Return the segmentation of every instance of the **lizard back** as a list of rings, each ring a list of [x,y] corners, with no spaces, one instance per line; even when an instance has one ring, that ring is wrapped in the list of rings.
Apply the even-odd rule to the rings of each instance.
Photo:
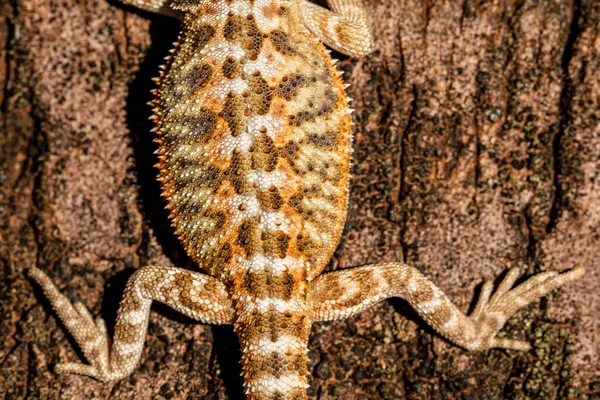
[[[175,7],[185,11],[182,36],[174,50],[172,61],[160,78],[155,111],[159,135],[160,178],[176,232],[190,255],[207,273],[227,284],[235,309],[234,327],[241,343],[244,383],[248,399],[306,399],[308,351],[307,345],[311,322],[307,302],[308,282],[318,275],[329,260],[338,242],[346,212],[351,144],[351,122],[343,83],[325,49],[302,25],[296,0],[244,0],[208,1],[180,1]]]
[[[325,49],[302,25],[296,1],[285,0],[240,0],[218,1],[177,1],[175,7],[186,11],[182,35],[166,68],[159,79],[155,112],[158,134],[160,179],[176,232],[190,256],[209,274],[225,282],[231,282],[239,272],[259,268],[266,262],[277,268],[288,268],[304,275],[298,278],[311,280],[320,273],[330,258],[338,242],[346,212],[351,144],[351,122],[343,83]]]

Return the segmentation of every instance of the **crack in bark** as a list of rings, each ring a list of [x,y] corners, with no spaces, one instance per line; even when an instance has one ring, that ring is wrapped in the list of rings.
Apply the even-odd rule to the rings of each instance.
[[[575,51],[575,44],[580,33],[580,19],[583,18],[581,0],[574,0],[573,7],[573,14],[569,31],[569,35],[565,46],[561,63],[563,75],[563,87],[560,96],[560,111],[561,115],[559,131],[555,136],[552,143],[553,149],[553,184],[555,191],[550,209],[549,221],[546,227],[546,233],[550,233],[555,228],[559,218],[559,210],[563,197],[563,192],[559,179],[561,172],[561,142],[567,128],[571,120],[571,113],[570,108],[573,97],[573,81],[569,73],[569,66],[574,55]]]
[[[5,56],[2,61],[5,67],[6,75],[2,90],[3,95],[2,100],[0,103],[0,109],[2,112],[2,119],[5,120],[7,113],[7,109],[9,94],[9,89],[8,85],[11,80],[11,73],[10,64],[11,56],[9,51],[10,45],[15,37],[16,27],[13,21],[16,8],[15,4],[16,0],[12,0],[5,3],[5,8],[7,8],[7,12],[5,15],[4,19],[7,25],[7,36],[4,44]],[[4,127],[5,123],[3,123]]]
[[[412,128],[415,118],[415,114],[417,109],[418,91],[417,86],[413,83],[412,90],[413,98],[410,105],[410,111],[405,129],[401,132],[400,147],[400,184],[398,202],[397,204],[402,207],[404,200],[407,196],[404,192],[406,188],[405,181],[406,150],[408,147],[408,135]],[[405,238],[404,236],[406,231],[406,221],[407,219],[404,211],[401,211],[401,218],[399,223],[401,232],[400,237],[400,244],[402,251],[403,262],[407,262],[407,248]]]

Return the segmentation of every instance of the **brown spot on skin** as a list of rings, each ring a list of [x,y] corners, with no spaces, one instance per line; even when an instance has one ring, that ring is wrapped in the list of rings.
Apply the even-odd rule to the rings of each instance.
[[[331,88],[328,87],[325,91],[324,96],[324,101],[318,109],[316,113],[317,116],[324,116],[330,114],[334,109],[337,102],[337,97]]]
[[[311,112],[307,111],[301,111],[301,112],[295,115],[290,116],[289,118],[289,122],[291,126],[299,127],[300,126],[306,122],[310,121],[314,121],[315,117],[315,114]]]
[[[214,6],[210,4],[203,4],[203,9],[202,7],[201,13],[205,15],[215,15],[218,11],[218,9]]]
[[[260,115],[264,115],[268,113],[271,105],[272,97],[271,91],[266,81],[259,75],[257,76],[252,76],[248,83],[250,90],[244,91],[240,96],[235,93],[230,93],[227,97],[220,115],[227,123],[230,129],[232,136],[238,136],[243,122],[253,113]],[[231,72],[228,70],[223,72]]]
[[[238,244],[243,248],[249,258],[251,256],[256,252],[256,246],[258,234],[258,230],[255,219],[245,219],[238,229]]]
[[[270,38],[276,50],[276,51],[280,52],[285,55],[295,55],[297,52],[290,42],[288,35],[282,31],[278,30],[273,30],[270,35]]]
[[[290,238],[286,233],[282,232],[281,232],[277,235],[277,239],[279,247],[279,251],[280,255],[284,255],[287,254]]]
[[[279,338],[281,334],[282,333],[278,327],[278,318],[281,314],[277,312],[273,310],[269,311],[269,331],[271,342],[276,342]]]
[[[347,43],[351,41],[352,39],[350,35],[347,33],[352,31],[351,26],[351,25],[346,22],[342,20],[337,24],[335,26],[335,33],[340,44],[341,43]]]
[[[187,78],[191,91],[195,91],[199,88],[205,86],[210,79],[212,75],[212,68],[207,65],[197,65],[189,74]]]
[[[366,292],[355,292],[352,297],[347,298],[345,302],[344,301],[344,306],[350,308],[360,305],[368,296],[368,291],[364,291]],[[344,286],[341,290],[345,290]]]
[[[201,111],[199,114],[193,117],[186,119],[185,123],[189,124],[190,128],[189,139],[195,142],[206,142],[211,136],[215,129],[216,125],[217,118],[214,112],[210,111]]]
[[[309,260],[319,254],[320,248],[316,241],[312,240],[308,235],[308,234],[303,231],[302,236],[297,238],[296,246],[298,251],[303,255],[305,260]]]
[[[298,90],[302,87],[308,84],[309,80],[301,74],[295,74],[290,77],[285,77],[279,85],[278,90],[279,97],[280,96],[288,101],[290,101],[297,96]]]
[[[223,29],[223,34],[226,39],[231,40],[237,40],[241,34],[243,29],[244,23],[242,18],[232,13],[230,13],[227,21]]]
[[[251,102],[250,103],[255,112],[259,115],[263,115],[268,113],[271,106],[272,98],[272,91],[269,86],[265,79],[260,74],[254,74],[249,80],[249,86],[252,92]]]
[[[434,294],[433,290],[430,285],[425,284],[418,286],[417,290],[411,293],[411,296],[415,303],[420,303],[430,301],[434,298]]]
[[[321,187],[318,185],[310,185],[312,186],[303,188],[301,192],[296,193],[291,196],[288,202],[296,211],[299,214],[306,220],[318,224],[329,223],[328,220],[335,224],[336,215],[325,208],[321,207],[307,207],[304,199],[322,199],[332,203],[333,207],[338,203],[338,199],[334,196],[325,196],[322,191]],[[310,162],[306,170],[315,169]]]
[[[337,97],[331,88],[327,88],[324,92],[322,97],[321,104],[317,105],[313,104],[313,107],[309,110],[304,110],[296,114],[289,117],[290,125],[298,127],[309,121],[314,121],[318,117],[325,117],[333,112],[337,101]],[[311,80],[316,80],[316,78],[311,78]]]
[[[282,231],[275,232],[271,231],[264,231],[261,233],[262,249],[264,255],[269,256],[279,256],[287,254],[289,244],[290,240],[289,236]]]
[[[212,26],[208,25],[203,25],[197,28],[188,28],[184,33],[183,37],[185,42],[190,41],[192,46],[192,52],[198,52],[215,36],[216,32]],[[184,26],[190,27],[194,27],[194,24],[184,24]]]
[[[226,101],[222,111],[220,115],[227,123],[229,127],[232,136],[239,136],[240,120],[239,122],[240,114],[238,109],[240,105],[239,100],[235,97],[228,97]]]
[[[400,280],[397,275],[392,273],[385,273],[385,271],[382,275],[386,282],[389,286],[395,286],[404,289],[406,286],[407,282],[408,282],[413,278],[409,275],[407,276],[403,276]]]
[[[438,326],[442,326],[444,325],[451,320],[452,316],[452,313],[450,309],[446,306],[438,306],[432,311],[431,315],[434,316],[436,325]]]
[[[336,294],[341,293],[343,289],[339,279],[330,279],[326,288],[327,292],[323,294],[324,297],[331,298],[335,298]]]
[[[254,16],[250,14],[245,17],[238,15],[230,15],[224,27],[224,37],[228,40],[238,42],[242,48],[247,50],[248,59],[255,60],[260,52],[264,38],[264,34],[258,29]]]
[[[288,158],[288,160],[295,158],[300,149],[299,145],[295,142],[293,141],[288,141],[284,146],[282,150],[282,154],[285,154],[286,158]]]
[[[222,245],[217,247],[217,248],[212,255],[213,260],[213,264],[216,268],[221,269],[223,265],[228,264],[231,260],[233,253],[230,243],[225,243]],[[212,272],[213,274],[216,272]]]
[[[160,136],[161,144],[171,146],[186,143],[205,143],[209,140],[215,129],[217,119],[215,114],[211,111],[200,111],[197,115],[191,116],[184,116],[178,119],[176,123],[182,128],[189,127],[189,129],[169,129],[164,131]]]
[[[141,310],[142,306],[140,299],[132,296],[133,297],[125,298],[124,300],[121,307],[125,313],[130,312],[137,312]]]
[[[262,208],[269,211],[274,210],[279,210],[284,203],[284,201],[278,190],[275,187],[275,190],[262,191],[258,193],[258,199]]]
[[[285,291],[281,292],[285,299],[288,300],[290,299],[293,292],[294,283],[295,283],[293,276],[287,272],[284,272],[281,278],[281,282],[284,289],[285,287]]]
[[[236,153],[232,154],[230,166],[226,174],[227,179],[231,182],[237,194],[241,194],[245,193],[249,186],[245,176],[244,171],[247,170],[247,166],[244,157],[242,153]]]
[[[245,288],[249,294],[258,295],[255,291],[258,286],[253,273],[249,272],[245,275],[244,283],[245,281]]]
[[[304,199],[304,195],[301,193],[297,193],[293,195],[292,195],[289,200],[288,202],[298,213],[302,214],[304,210],[304,208],[302,204],[302,200]]]
[[[310,134],[306,137],[310,143],[315,145],[315,146],[330,150],[334,150],[337,148],[338,134],[335,132],[328,132],[324,134]]]
[[[278,159],[278,152],[275,146],[273,139],[269,136],[265,134],[259,134],[254,140],[253,144],[254,150],[251,156],[251,160],[256,169],[261,168],[268,172],[272,171],[276,168]]]
[[[123,318],[120,318],[117,322],[115,329],[116,332],[119,332],[118,339],[120,343],[127,344],[133,344],[137,342],[142,331],[144,331],[143,323],[139,324],[135,324],[128,322]]]
[[[239,70],[239,65],[236,61],[236,60],[232,58],[228,58],[223,64],[222,69],[223,75],[228,78],[233,79],[237,74]]]
[[[191,170],[195,170],[197,167],[193,161],[187,160],[180,158],[176,165],[192,165],[188,168],[172,169],[172,184],[174,188],[181,189],[190,186],[194,188],[209,188],[215,191],[220,185],[220,172],[218,168],[212,166],[201,172],[198,176],[193,174],[188,175],[184,172]],[[199,212],[199,206],[197,205],[190,199],[190,200],[182,202],[179,208],[180,212]],[[189,208],[182,209],[183,206],[188,206]],[[195,207],[190,207],[190,205],[195,205]]]

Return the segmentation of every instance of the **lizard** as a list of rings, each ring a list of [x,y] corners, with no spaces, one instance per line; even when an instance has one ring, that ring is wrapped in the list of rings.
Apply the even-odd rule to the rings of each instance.
[[[73,303],[60,293],[50,278],[38,268],[29,268],[29,276],[39,284],[60,320],[79,346],[89,363],[59,363],[54,372],[86,375],[106,383],[121,380],[134,372],[141,356],[152,301],[162,302],[193,319],[209,324],[232,324],[240,341],[245,392],[248,399],[306,399],[308,383],[308,340],[312,323],[347,318],[389,297],[404,298],[431,327],[450,341],[470,351],[497,348],[528,350],[528,342],[496,337],[501,327],[517,310],[584,274],[582,267],[561,274],[547,270],[514,287],[521,273],[512,267],[495,290],[492,282],[485,282],[473,311],[467,317],[416,268],[400,262],[376,264],[322,274],[336,247],[344,224],[349,192],[352,134],[351,110],[342,77],[324,44],[349,56],[360,57],[372,51],[374,44],[363,0],[328,0],[329,10],[305,0],[121,0],[125,4],[178,17],[182,22],[182,32],[158,78],[152,117],[156,124],[159,178],[175,232],[203,273],[167,266],[146,266],[137,270],[128,281],[117,316],[112,344],[103,318],[94,318],[82,302]]]

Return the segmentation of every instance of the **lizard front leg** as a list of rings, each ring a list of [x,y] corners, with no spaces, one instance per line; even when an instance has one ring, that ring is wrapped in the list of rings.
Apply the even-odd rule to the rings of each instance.
[[[226,286],[216,279],[206,275],[172,267],[147,266],[136,271],[128,281],[118,313],[115,329],[112,348],[109,345],[109,340],[104,320],[99,317],[94,321],[90,313],[82,303],[72,304],[65,296],[61,294],[47,275],[37,268],[29,269],[29,276],[39,284],[58,316],[75,340],[90,364],[74,363],[58,364],[54,370],[58,373],[72,373],[90,376],[104,382],[119,380],[131,374],[137,365],[141,355],[147,329],[150,307],[153,300],[159,301],[192,318],[209,324],[229,324],[233,322],[234,310]]]
[[[304,24],[315,37],[327,45],[343,53],[355,57],[360,57],[369,54],[373,49],[373,40],[369,20],[361,0],[328,0],[327,2],[332,11],[326,9],[306,0],[300,0],[299,4]]]
[[[414,268],[401,263],[389,263],[333,272],[319,277],[309,285],[308,301],[312,312],[313,321],[320,321],[340,319],[357,313],[373,304],[390,297],[399,297],[407,301],[427,323],[440,334],[456,344],[469,350],[482,350],[494,347],[527,350],[531,346],[526,342],[499,338],[495,336],[508,319],[519,309],[566,283],[581,277],[584,273],[584,269],[578,268],[562,274],[555,272],[543,272],[512,288],[519,275],[519,270],[515,268],[510,270],[492,296],[492,282],[486,282],[483,286],[479,299],[472,313],[468,316],[462,313],[435,285]]]

